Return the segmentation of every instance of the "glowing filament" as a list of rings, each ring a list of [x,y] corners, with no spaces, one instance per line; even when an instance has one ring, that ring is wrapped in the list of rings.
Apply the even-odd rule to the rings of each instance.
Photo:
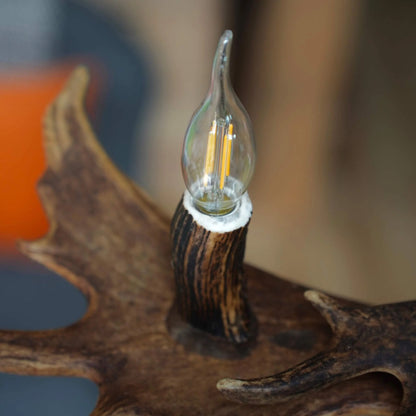
[[[214,169],[215,162],[216,140],[216,132],[217,124],[215,119],[212,124],[211,129],[208,136],[208,140],[206,158],[205,163],[204,184],[205,188],[208,184],[209,175],[213,173]]]
[[[225,132],[222,140],[218,144],[221,146],[219,160],[220,160],[219,169],[217,168],[218,175],[216,176],[220,178],[219,185],[219,189],[223,190],[226,177],[228,177],[230,173],[231,156],[233,136],[233,124],[228,125],[228,131]],[[216,139],[217,135],[217,123],[214,119],[212,123],[208,138],[206,155],[205,159],[204,180],[204,186],[207,188],[210,176],[214,173],[217,141]]]
[[[222,158],[220,180],[220,189],[222,190],[224,187],[226,177],[229,176],[230,171],[231,151],[232,142],[233,136],[233,124],[230,124],[228,130],[227,134],[224,134],[222,149]]]

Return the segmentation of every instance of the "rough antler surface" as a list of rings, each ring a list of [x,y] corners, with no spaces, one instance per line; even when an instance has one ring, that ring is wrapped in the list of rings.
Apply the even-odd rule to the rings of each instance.
[[[81,376],[91,379],[99,385],[100,397],[92,416],[123,415],[277,415],[283,416],[344,415],[391,415],[400,402],[401,390],[394,380],[378,375],[370,375],[324,388],[333,373],[313,372],[303,389],[295,383],[284,388],[288,398],[296,396],[295,400],[264,406],[243,405],[227,400],[216,388],[217,381],[225,376],[246,379],[291,367],[327,348],[331,338],[330,327],[303,297],[304,289],[249,266],[244,267],[248,282],[248,294],[259,325],[258,342],[246,357],[233,360],[204,356],[188,350],[170,336],[165,321],[174,298],[173,275],[170,264],[169,221],[139,188],[117,170],[98,144],[85,114],[83,103],[88,81],[86,68],[77,68],[63,91],[49,109],[45,121],[45,145],[48,167],[39,184],[39,192],[51,224],[49,232],[42,240],[20,244],[24,253],[58,273],[80,289],[89,299],[89,310],[80,322],[63,329],[37,332],[0,331],[0,371],[21,374]],[[412,360],[401,362],[403,372],[389,371],[408,384],[402,406],[411,406],[411,378],[407,379]],[[393,344],[393,335],[387,340],[392,352],[397,348],[415,358],[414,339],[401,336],[401,342]],[[381,319],[378,324],[393,334],[401,334],[393,321],[385,322]],[[348,346],[355,352],[355,338],[345,338],[351,340],[339,354],[348,354]],[[343,331],[337,329],[335,340],[341,341],[350,327],[346,324]],[[316,294],[315,305],[325,310],[325,299]],[[358,319],[365,309],[357,309],[354,319]],[[395,309],[400,322],[402,312]],[[333,316],[328,308],[327,318]],[[367,336],[363,330],[359,337]],[[358,373],[365,372],[361,366]]]
[[[306,291],[305,296],[323,315],[333,330],[335,345],[327,352],[318,354],[290,369],[270,377],[248,380],[223,379],[218,384],[218,388],[228,397],[243,403],[258,404],[267,404],[288,400],[303,394],[307,391],[312,391],[371,372],[384,372],[392,374],[400,380],[403,390],[402,403],[394,416],[412,416],[416,414],[416,301],[376,306],[354,306],[343,304],[328,296],[315,291]]]

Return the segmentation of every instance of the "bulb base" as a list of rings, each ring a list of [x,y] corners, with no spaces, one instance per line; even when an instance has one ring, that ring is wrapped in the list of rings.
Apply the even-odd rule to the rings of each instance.
[[[239,201],[235,202],[224,198],[225,200],[220,202],[221,204],[213,202],[209,202],[208,198],[203,196],[199,199],[195,199],[194,202],[195,207],[203,214],[218,217],[230,214],[236,209],[238,209]]]
[[[241,200],[240,206],[228,215],[217,217],[208,216],[197,210],[193,205],[192,197],[186,192],[176,211],[171,224],[172,258],[176,289],[176,297],[169,322],[171,333],[180,341],[183,325],[175,325],[174,321],[178,318],[196,330],[204,332],[209,338],[237,346],[251,345],[256,335],[256,320],[249,305],[246,292],[246,282],[243,269],[243,262],[248,226],[251,215],[251,202],[246,194]]]
[[[234,178],[228,177],[222,190],[214,186],[204,186],[203,181],[194,183],[190,188],[190,192],[193,198],[194,206],[200,211],[205,214],[218,217],[230,214],[239,207],[241,198],[244,193],[244,188],[242,183]]]

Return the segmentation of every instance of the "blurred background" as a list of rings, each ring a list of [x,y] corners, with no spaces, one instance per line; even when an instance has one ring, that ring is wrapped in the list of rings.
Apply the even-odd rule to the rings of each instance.
[[[184,190],[180,166],[182,140],[193,111],[198,107],[208,90],[212,59],[219,36],[226,28],[234,31],[232,74],[235,90],[251,116],[257,143],[257,169],[249,190],[254,208],[246,253],[247,262],[307,286],[367,302],[390,302],[416,298],[416,191],[416,53],[416,1],[363,0],[359,2],[344,0],[236,0],[225,2],[218,0],[123,0],[0,0],[0,329],[43,329],[69,325],[85,313],[85,299],[62,279],[22,258],[16,251],[14,240],[39,238],[48,227],[34,188],[44,168],[41,138],[41,119],[46,106],[60,89],[72,68],[79,62],[89,65],[94,78],[87,104],[98,137],[117,165],[141,185],[168,214],[172,214]],[[87,415],[94,406],[97,388],[86,381],[0,375],[0,414],[11,416],[43,414]]]

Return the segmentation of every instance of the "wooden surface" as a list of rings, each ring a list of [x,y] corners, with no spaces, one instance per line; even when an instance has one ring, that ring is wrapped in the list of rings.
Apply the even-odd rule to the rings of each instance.
[[[391,415],[400,402],[401,388],[391,377],[378,374],[365,376],[317,391],[305,392],[292,400],[265,406],[243,405],[228,400],[216,388],[217,381],[226,377],[245,379],[282,371],[331,347],[333,342],[330,328],[303,295],[305,289],[249,266],[244,267],[248,283],[248,295],[259,325],[257,343],[248,356],[238,359],[220,359],[190,351],[173,339],[167,330],[166,319],[174,299],[174,280],[170,262],[169,221],[139,188],[116,169],[97,143],[83,109],[83,101],[88,82],[88,72],[82,66],[74,72],[65,89],[49,109],[45,124],[45,145],[48,168],[39,184],[39,192],[51,224],[50,232],[42,239],[31,243],[20,243],[24,253],[58,273],[82,290],[89,300],[88,312],[81,321],[64,329],[34,332],[0,331],[0,371],[21,374],[82,376],[95,381],[100,387],[100,397],[92,416],[117,415],[278,415],[282,416],[345,415]]]

